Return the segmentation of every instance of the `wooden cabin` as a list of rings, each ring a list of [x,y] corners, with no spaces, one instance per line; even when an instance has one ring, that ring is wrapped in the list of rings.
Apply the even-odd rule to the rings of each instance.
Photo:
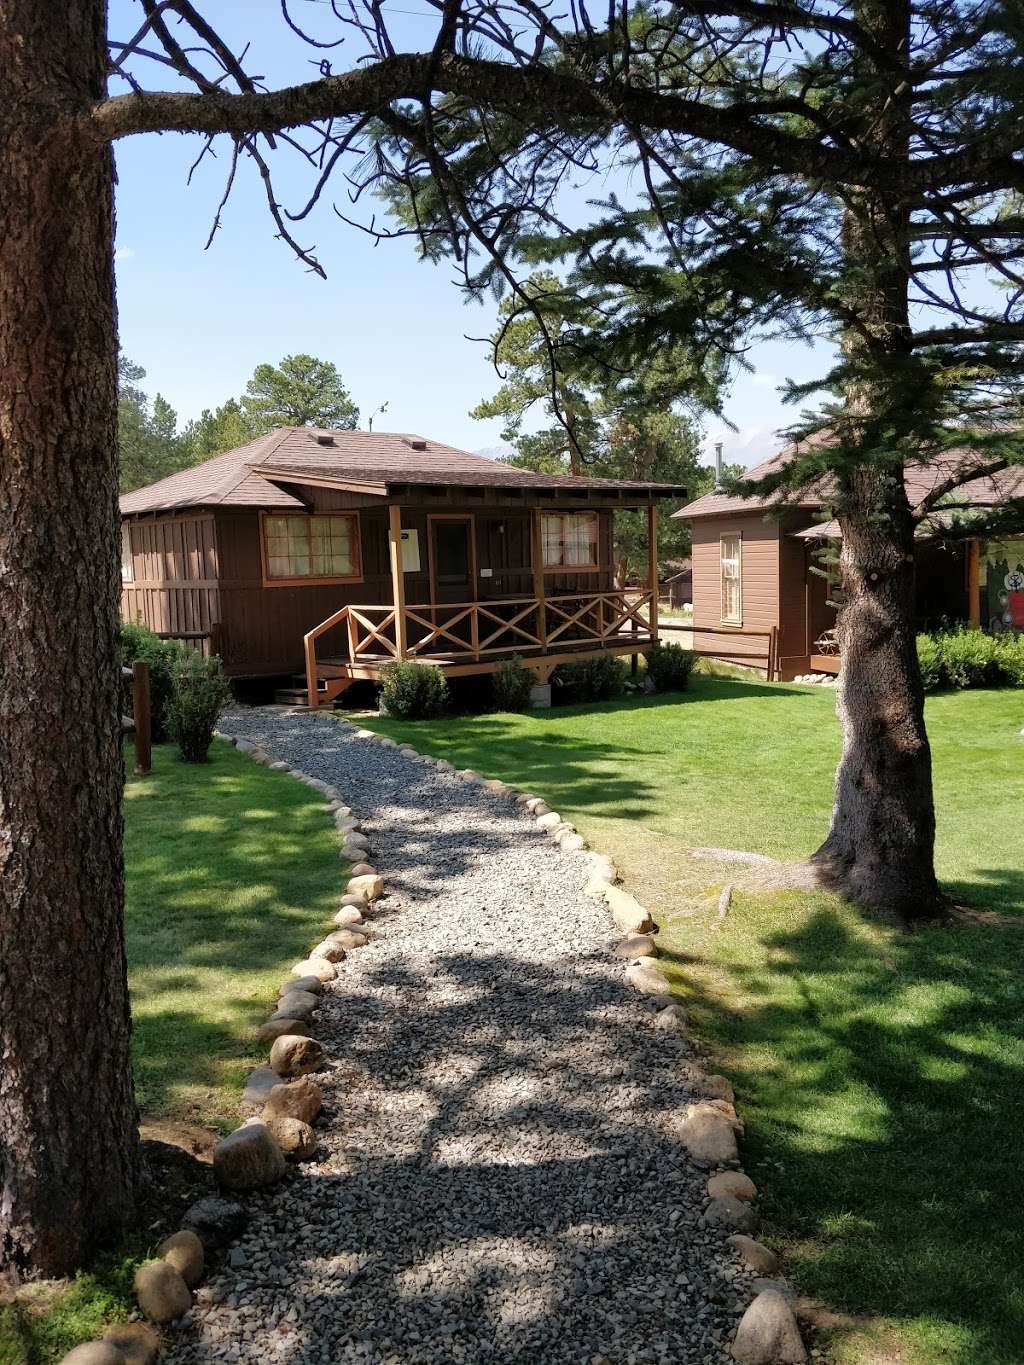
[[[787,680],[809,672],[838,673],[841,661],[832,639],[842,598],[837,564],[840,532],[836,522],[826,520],[827,494],[821,489],[807,488],[783,505],[778,498],[736,498],[716,489],[672,514],[690,521],[692,529],[693,645],[701,654],[763,671],[767,677]],[[1018,578],[1024,584],[1024,539],[988,543],[977,540],[947,540],[943,535],[945,513],[941,508],[921,525],[916,550],[918,628],[923,631],[960,623],[993,630],[1024,628],[1024,594],[1013,589]],[[1013,469],[966,483],[956,494],[960,506],[988,508],[1024,493],[1024,471]],[[905,478],[912,503],[922,498],[950,472],[950,464],[974,458],[971,451],[952,451],[940,462],[908,467]],[[788,449],[749,471],[747,478],[764,477],[791,455]]]
[[[190,640],[221,656],[229,677],[246,678],[301,673],[310,705],[332,702],[356,679],[378,679],[381,667],[392,660],[420,659],[456,675],[488,672],[516,653],[544,683],[557,663],[597,654],[642,654],[657,637],[656,507],[659,499],[686,497],[679,486],[534,473],[411,435],[288,427],[122,497],[122,614],[125,621],[140,620],[164,636]],[[641,590],[616,588],[613,573],[613,518],[616,510],[646,508],[650,543],[648,584]]]

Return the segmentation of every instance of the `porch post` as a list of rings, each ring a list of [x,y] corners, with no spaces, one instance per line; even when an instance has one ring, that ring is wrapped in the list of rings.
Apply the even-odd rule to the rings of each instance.
[[[980,542],[976,539],[970,539],[968,544],[967,580],[968,596],[968,619],[972,629],[981,629],[980,576]]]
[[[658,559],[657,532],[657,505],[652,500],[648,506],[648,575],[651,597],[650,618],[652,639],[658,640]]]
[[[537,632],[543,649],[547,648],[545,594],[543,562],[542,512],[540,508],[534,507],[532,511],[531,533],[532,545],[531,551],[534,595],[538,604]]]
[[[401,531],[401,507],[392,503],[389,507],[389,543],[394,607],[395,611],[395,635],[397,659],[405,659],[407,653],[403,559]]]

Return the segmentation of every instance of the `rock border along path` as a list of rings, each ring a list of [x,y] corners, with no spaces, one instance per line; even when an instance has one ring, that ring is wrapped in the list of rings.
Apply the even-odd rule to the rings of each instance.
[[[440,1361],[570,1365],[651,1365],[804,1360],[784,1281],[770,1280],[771,1253],[751,1240],[753,1184],[738,1172],[729,1083],[704,1074],[653,962],[645,910],[607,879],[615,876],[571,828],[516,793],[327,715],[262,708],[232,710],[221,719],[222,732],[344,792],[387,887],[369,922],[370,939],[321,990],[315,1031],[328,1060],[315,1078],[325,1094],[316,1154],[276,1186],[250,1194],[250,1224],[188,1314],[171,1327],[167,1360],[179,1365],[221,1360],[296,1365],[434,1365]]]

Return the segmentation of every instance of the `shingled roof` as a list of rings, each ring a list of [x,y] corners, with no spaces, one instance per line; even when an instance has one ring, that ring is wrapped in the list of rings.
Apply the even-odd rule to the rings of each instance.
[[[751,512],[768,512],[783,505],[805,509],[819,509],[826,505],[831,484],[828,476],[823,476],[795,494],[778,492],[762,497],[734,497],[716,489],[671,514],[676,518],[692,519]],[[930,462],[907,465],[904,475],[908,496],[913,506],[954,473],[968,473],[972,466],[984,464],[985,456],[968,446],[948,450]],[[954,496],[959,503],[980,507],[992,507],[1007,499],[1024,496],[1024,468],[1017,466],[995,474],[972,479],[957,488]],[[765,477],[790,461],[798,448],[791,445],[749,470],[745,477],[753,481]]]
[[[191,507],[282,508],[303,506],[301,500],[286,490],[288,485],[309,481],[342,483],[384,497],[395,486],[449,486],[463,488],[620,491],[644,496],[686,497],[686,489],[679,485],[534,473],[411,434],[328,430],[304,427],[280,427],[248,444],[120,497],[120,508],[124,515],[170,511]]]

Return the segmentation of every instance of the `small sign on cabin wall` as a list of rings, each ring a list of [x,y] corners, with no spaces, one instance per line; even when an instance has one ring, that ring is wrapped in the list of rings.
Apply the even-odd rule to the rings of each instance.
[[[402,549],[402,564],[404,573],[419,572],[421,567],[418,530],[414,529],[403,529],[401,533]]]

